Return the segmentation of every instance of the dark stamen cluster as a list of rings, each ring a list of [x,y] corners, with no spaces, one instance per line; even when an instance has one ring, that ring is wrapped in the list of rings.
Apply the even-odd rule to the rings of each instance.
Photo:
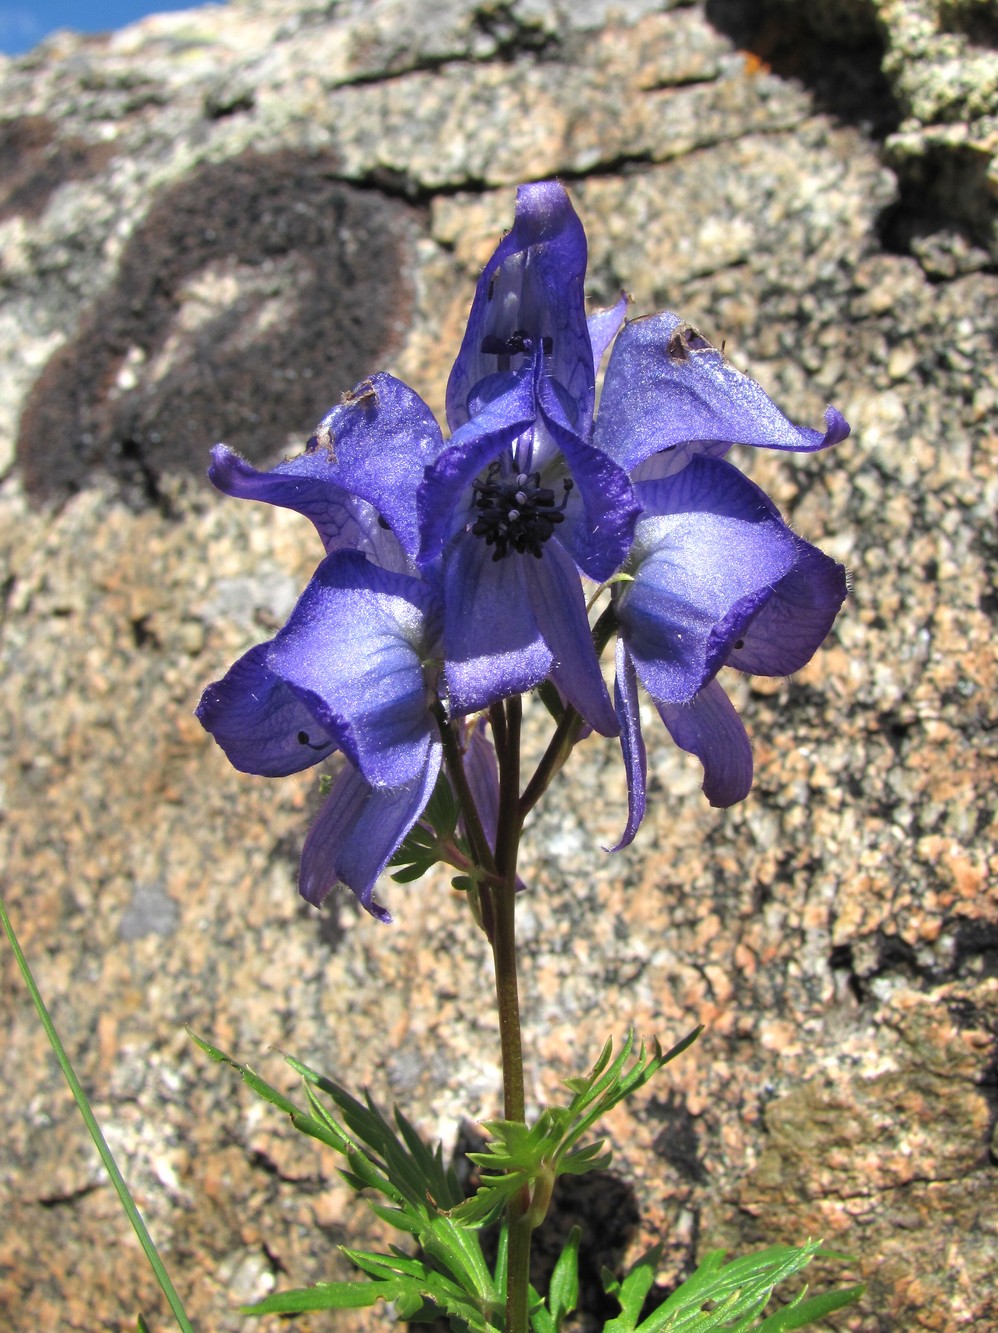
[[[502,559],[513,551],[541,558],[541,548],[564,518],[564,509],[573,483],[569,477],[563,480],[564,494],[560,505],[556,506],[554,490],[541,486],[540,473],[521,473],[501,479],[499,463],[493,463],[488,470],[485,480],[474,482],[474,503],[480,514],[470,530],[493,548],[493,562]]]
[[[519,354],[529,354],[535,347],[535,341],[526,330],[517,329],[506,339],[492,333],[486,335],[481,342],[481,353],[503,357],[509,357]],[[549,335],[543,335],[540,341],[541,349],[546,356],[551,354],[553,341]]]

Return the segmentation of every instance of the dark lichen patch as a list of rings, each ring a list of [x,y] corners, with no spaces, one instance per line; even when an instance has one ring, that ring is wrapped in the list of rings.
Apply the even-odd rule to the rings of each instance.
[[[202,472],[210,445],[222,439],[257,463],[281,457],[289,434],[305,439],[338,393],[378,366],[396,345],[410,318],[409,252],[414,217],[407,205],[336,181],[330,160],[289,151],[266,156],[249,153],[219,165],[208,165],[158,197],[125,249],[114,285],[85,315],[75,339],[52,356],[30,394],[21,419],[17,451],[27,490],[38,501],[61,501],[100,472],[116,480],[129,503],[141,508],[155,501],[156,481],[165,472]]]
[[[45,116],[31,115],[0,122],[0,220],[18,215],[33,219],[41,215],[56,189],[66,182],[91,176],[104,167],[115,153],[111,143],[89,143],[76,137],[62,138],[55,122]]]

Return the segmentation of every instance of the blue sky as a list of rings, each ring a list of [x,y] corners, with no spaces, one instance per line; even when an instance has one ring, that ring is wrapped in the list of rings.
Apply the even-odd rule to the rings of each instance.
[[[9,55],[21,54],[37,44],[45,36],[57,28],[70,28],[87,32],[95,32],[122,27],[150,13],[194,7],[200,0],[0,0],[0,51]]]

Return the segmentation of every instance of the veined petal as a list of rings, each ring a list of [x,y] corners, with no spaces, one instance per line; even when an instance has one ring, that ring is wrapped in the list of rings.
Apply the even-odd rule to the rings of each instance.
[[[634,579],[615,588],[615,609],[640,678],[655,699],[675,703],[689,702],[718,670],[780,581],[793,567],[797,557],[797,539],[775,513],[767,498],[734,468],[720,460],[694,459],[684,470],[667,480],[642,484],[636,489],[645,513],[637,526],[634,550],[627,565]]]
[[[817,450],[842,441],[850,431],[842,415],[830,407],[825,413],[825,432],[796,426],[778,409],[759,384],[727,364],[722,355],[671,312],[632,321],[616,339],[605,377],[594,442],[629,472],[651,454],[686,443],[719,441],[798,451]]]
[[[676,745],[700,759],[704,769],[703,790],[712,806],[726,808],[746,797],[752,785],[753,767],[751,747],[742,722],[719,682],[714,678],[688,703],[676,705],[665,701],[655,700],[660,715]]]
[[[337,748],[333,736],[301,699],[265,665],[270,644],[265,642],[252,648],[233,665],[222,679],[209,685],[204,691],[196,712],[199,721],[214,738],[235,768],[243,772],[265,776],[285,776],[319,763]]]
[[[266,663],[272,671],[286,681],[327,728],[368,782],[377,787],[395,787],[411,782],[424,770],[430,749],[438,738],[437,726],[428,708],[431,700],[423,667],[434,639],[433,608],[428,588],[416,579],[381,569],[355,552],[338,551],[327,557],[320,565],[282,631],[273,639]]]
[[[632,484],[636,486],[641,482],[647,481],[662,480],[674,475],[688,465],[695,457],[724,458],[732,447],[730,443],[719,441],[704,442],[700,441],[679,445],[659,453],[653,454],[646,458],[633,469],[630,474]]]
[[[444,646],[445,672],[452,709],[459,714],[475,712],[502,698],[529,690],[547,675],[553,657],[540,632],[527,594],[525,562],[534,557],[514,555],[494,562],[491,548],[471,533],[461,533],[446,556],[444,571]]]
[[[417,502],[422,538],[420,562],[424,567],[434,560],[454,531],[455,515],[461,512],[461,501],[480,472],[532,425],[535,413],[532,366],[528,365],[511,377],[509,390],[483,407],[480,413],[457,430],[440,457],[426,469],[425,477],[418,489]]]
[[[614,736],[618,731],[617,721],[594,649],[583,590],[576,566],[557,540],[553,538],[544,544],[542,558],[525,559],[526,586],[535,618],[553,658],[549,674],[562,694],[593,727],[603,735]]]
[[[429,407],[410,387],[387,373],[378,373],[363,381],[324,418],[309,446],[331,452],[341,483],[374,506],[394,530],[407,554],[414,560],[420,546],[415,497],[426,467],[436,459],[444,445],[440,429]]]
[[[352,493],[333,478],[328,456],[322,451],[308,451],[267,471],[259,471],[224,444],[213,448],[209,477],[218,490],[232,496],[261,501],[298,512],[312,521],[327,553],[342,548],[359,550],[384,567],[401,571],[409,564],[396,534],[379,523],[376,507]]]
[[[469,397],[479,382],[504,367],[516,371],[523,363],[523,352],[501,350],[529,342],[533,349],[544,348],[548,370],[569,393],[581,421],[591,420],[594,400],[593,356],[585,314],[584,293],[587,247],[584,230],[563,187],[554,181],[522,186],[518,189],[514,225],[499,244],[479,280],[462,346],[451,373],[446,394],[447,420],[454,431],[469,419]]]
[[[378,374],[364,381],[323,419],[304,453],[262,473],[225,446],[216,446],[208,477],[224,493],[290,508],[312,519],[328,551],[348,545],[375,554],[384,544],[379,515],[386,521],[409,559],[414,559],[419,548],[415,496],[426,466],[438,456],[443,444],[440,430],[428,407],[408,386],[388,374]]]
[[[626,473],[610,457],[587,444],[568,426],[558,397],[545,377],[539,377],[538,398],[547,432],[560,450],[577,489],[566,508],[566,520],[558,536],[582,570],[597,582],[605,580],[618,569],[630,548],[639,507]]]
[[[604,354],[624,323],[629,302],[627,294],[623,292],[617,302],[611,307],[595,311],[588,316],[587,324],[592,346],[594,370],[597,374]]]
[[[777,582],[770,596],[746,628],[727,656],[727,664],[753,674],[783,676],[798,670],[808,662],[827,635],[847,595],[847,581],[844,567],[810,544],[795,536],[796,559],[793,568]]]
[[[636,674],[624,640],[618,637],[616,651],[615,701],[620,731],[620,740],[628,787],[628,817],[625,829],[618,843],[608,850],[617,851],[631,843],[643,819],[645,811],[647,763],[646,752],[641,729]]]
[[[495,850],[499,808],[499,781],[498,762],[494,746],[486,732],[485,718],[478,718],[470,728],[463,762],[468,785],[491,850]]]
[[[390,914],[373,897],[375,883],[429,801],[440,769],[442,746],[438,741],[429,748],[425,767],[409,785],[390,789],[372,787],[354,767],[347,765],[338,776],[304,843],[299,870],[299,892],[309,902],[318,907],[338,881],[350,889],[369,913],[385,923],[391,920]]]

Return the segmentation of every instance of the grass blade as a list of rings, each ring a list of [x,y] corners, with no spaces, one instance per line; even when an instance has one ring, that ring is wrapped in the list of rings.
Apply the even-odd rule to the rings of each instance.
[[[194,1333],[182,1304],[94,1115],[84,1091],[77,1078],[22,952],[2,898],[0,896],[0,920],[39,1018],[106,1171],[150,1265],[168,1302],[179,1327],[185,1333]]]

